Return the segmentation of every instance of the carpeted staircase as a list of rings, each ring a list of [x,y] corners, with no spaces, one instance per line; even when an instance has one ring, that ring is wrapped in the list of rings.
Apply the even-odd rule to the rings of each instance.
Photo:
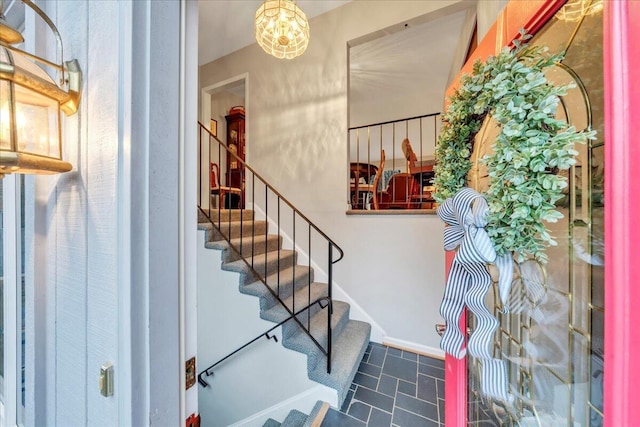
[[[303,413],[294,409],[289,413],[282,423],[272,419],[267,420],[263,427],[319,427],[329,407],[328,403],[318,401],[309,415]]]
[[[239,273],[239,292],[260,298],[260,317],[275,323],[283,321],[290,315],[246,263],[253,265],[255,270],[266,276],[268,285],[290,309],[294,311],[293,302],[295,296],[295,311],[302,308],[309,302],[328,295],[328,284],[314,281],[314,271],[308,265],[298,265],[296,251],[282,249],[282,238],[276,234],[267,234],[268,226],[266,221],[254,219],[253,210],[231,210],[212,211],[214,226],[203,212],[199,210],[199,229],[207,231],[205,248],[222,250],[222,269]],[[282,344],[287,348],[306,354],[308,378],[337,390],[339,406],[342,404],[369,342],[371,327],[368,323],[349,319],[349,304],[334,299],[332,321],[332,366],[330,375],[326,371],[326,358],[301,327],[291,319],[282,326]],[[323,348],[327,348],[327,317],[329,310],[316,304],[297,317],[306,325],[309,321],[311,334]],[[271,420],[264,425],[303,426],[308,417],[300,412],[292,411],[282,424]],[[229,238],[231,242],[241,253],[232,249],[225,238]]]

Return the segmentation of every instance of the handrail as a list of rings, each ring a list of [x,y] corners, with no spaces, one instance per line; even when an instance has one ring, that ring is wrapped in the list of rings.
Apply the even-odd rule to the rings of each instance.
[[[207,377],[214,374],[209,371],[213,368],[258,340],[263,337],[265,337],[270,340],[273,339],[277,342],[277,336],[273,335],[269,335],[269,333],[300,314],[306,310],[310,309],[313,305],[318,304],[323,309],[330,305],[331,301],[328,297],[322,297],[283,320],[273,327],[262,333],[222,358],[205,369],[198,374],[198,382],[205,388],[210,385],[201,377],[206,374]],[[322,301],[326,301],[326,305],[322,305]]]
[[[343,250],[330,238],[290,202],[258,173],[236,154],[231,151],[227,150],[227,154],[231,155],[237,160],[256,177],[260,179],[265,185],[268,188],[274,193],[290,207],[304,220],[311,225],[311,226],[340,252],[340,257],[332,263],[337,263],[343,258],[344,254]],[[219,144],[224,145],[224,143],[209,131],[204,124],[198,121],[200,127],[206,131],[209,135],[217,140]]]
[[[235,252],[254,277],[266,287],[268,291],[289,315],[301,328],[326,357],[327,374],[331,372],[332,336],[331,316],[333,312],[332,298],[333,266],[345,256],[343,250],[238,155],[207,129],[205,125],[198,121],[200,130],[199,134],[198,195],[198,209],[209,221],[211,225],[228,244],[230,249]],[[326,244],[328,248],[327,269],[328,274],[327,295],[319,299],[328,299],[329,310],[327,317],[327,340],[325,349],[311,333],[311,310],[307,311],[306,325],[294,314],[311,307],[312,269],[311,265],[312,239],[317,247],[318,241],[312,238],[312,230],[315,236],[320,236],[321,245]],[[281,206],[286,208],[292,215],[290,226],[292,230],[293,257],[286,260],[291,262],[292,275],[291,308],[281,299],[280,273],[282,249],[280,245],[281,233]],[[243,214],[245,199],[245,184],[250,185],[252,205],[256,206],[256,189],[264,187],[264,214],[267,220],[264,236],[264,248],[258,245],[256,238],[263,236],[255,231],[255,215],[246,221]],[[217,225],[212,210],[211,173],[202,174],[204,158],[203,140],[207,140],[208,158],[208,169],[216,162],[222,163],[226,154],[227,168],[225,174],[227,178],[227,187],[218,186]],[[269,253],[273,254],[277,251],[269,248],[269,235],[269,197],[277,198],[277,226],[278,230],[277,261],[277,276],[275,271],[269,271]],[[308,227],[307,239],[308,245],[307,251],[308,265],[297,266],[296,252],[298,247],[296,239],[296,228],[299,221],[305,221],[304,227]],[[241,217],[239,224],[239,238],[231,229],[232,215],[231,203],[228,198],[232,191],[239,195],[239,210]],[[299,297],[307,306],[301,310],[296,311],[298,292],[306,290],[307,295]],[[307,283],[301,282],[296,273],[296,269],[309,269],[306,275]],[[208,211],[201,201],[204,194],[203,181],[207,183]],[[224,217],[221,210],[224,194],[227,194],[224,201],[228,211],[228,217]],[[243,226],[252,226],[252,234],[246,236],[243,230]],[[264,271],[253,262],[260,261],[264,256]],[[339,253],[339,257],[334,259],[334,247]],[[231,163],[240,165],[240,167],[228,168]],[[259,335],[255,340],[263,336],[269,338],[268,333]],[[222,220],[228,221],[226,230]],[[239,239],[236,246],[231,239]],[[256,254],[256,249],[265,251]],[[256,177],[259,181],[257,188]]]
[[[348,128],[349,131],[354,130],[365,128],[369,127],[378,126],[394,123],[409,121],[419,119],[436,116],[442,114],[439,112],[435,113],[432,113],[424,115],[414,116],[414,117],[398,119],[382,122],[364,125],[353,127]]]

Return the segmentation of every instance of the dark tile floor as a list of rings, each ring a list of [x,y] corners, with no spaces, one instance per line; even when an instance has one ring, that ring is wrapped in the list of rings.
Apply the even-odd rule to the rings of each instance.
[[[322,427],[433,427],[444,427],[444,361],[370,342],[341,410],[330,409],[323,420]]]

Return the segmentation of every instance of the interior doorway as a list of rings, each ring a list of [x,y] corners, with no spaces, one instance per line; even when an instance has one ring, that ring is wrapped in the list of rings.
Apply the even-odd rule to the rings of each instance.
[[[248,158],[247,136],[248,124],[247,108],[248,92],[248,74],[243,74],[204,88],[201,93],[201,115],[200,120],[203,125],[207,126],[213,135],[245,162]],[[220,153],[209,153],[209,147],[202,147],[200,155],[202,171],[201,182],[205,182],[209,179],[214,179],[212,173],[210,178],[206,176],[215,168],[216,178],[221,181],[217,185],[242,188],[244,193],[243,167],[237,160],[227,156],[225,150]],[[202,191],[207,193],[199,195],[206,204],[213,203],[223,203],[222,201],[211,197],[207,186],[202,186]],[[239,196],[240,200],[235,200],[236,195],[231,195],[224,203],[233,206],[244,206],[244,197]]]

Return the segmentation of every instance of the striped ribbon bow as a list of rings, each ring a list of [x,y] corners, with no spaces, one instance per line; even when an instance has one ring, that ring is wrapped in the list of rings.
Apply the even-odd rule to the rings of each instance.
[[[437,208],[438,216],[449,225],[444,231],[444,248],[449,251],[458,248],[451,267],[440,309],[440,313],[446,321],[447,326],[441,340],[440,347],[447,353],[459,359],[465,357],[464,338],[464,331],[460,329],[459,320],[465,305],[474,313],[478,325],[469,339],[467,347],[470,354],[481,361],[481,388],[485,395],[507,402],[513,400],[508,391],[506,369],[503,361],[492,358],[493,338],[499,323],[486,306],[484,301],[492,282],[486,263],[495,263],[499,271],[499,290],[504,309],[508,311],[507,305],[513,273],[513,262],[511,254],[498,257],[485,229],[488,206],[486,200],[475,190],[464,187]]]

